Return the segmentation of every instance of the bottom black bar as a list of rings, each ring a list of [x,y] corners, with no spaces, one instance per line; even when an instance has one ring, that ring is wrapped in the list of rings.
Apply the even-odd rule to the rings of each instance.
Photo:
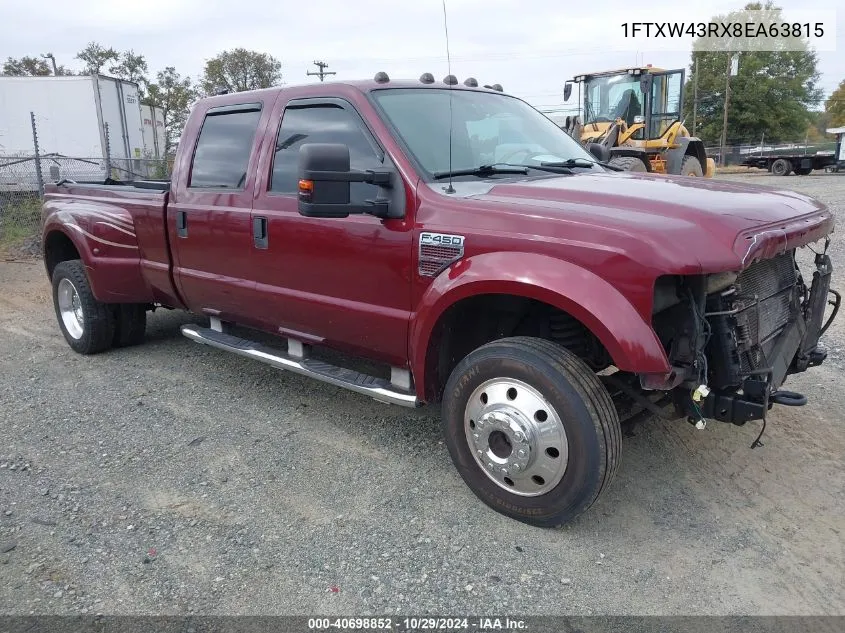
[[[0,616],[0,633],[308,633],[316,631],[396,632],[409,633],[437,631],[487,633],[506,631],[526,633],[784,633],[840,633],[845,630],[845,616],[735,616],[727,617],[705,616],[636,616],[540,617],[509,615],[471,616],[375,616],[277,616],[150,616],[30,616],[22,617]]]

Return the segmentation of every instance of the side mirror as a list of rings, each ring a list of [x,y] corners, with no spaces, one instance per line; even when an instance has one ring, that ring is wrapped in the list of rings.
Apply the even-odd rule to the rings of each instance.
[[[350,204],[350,182],[364,182],[388,188],[392,185],[392,172],[387,170],[371,170],[363,171],[350,169],[350,148],[344,144],[324,143],[311,143],[300,146],[298,167],[299,183],[298,206],[300,214],[309,217],[340,218],[347,217],[351,214],[369,213],[378,217],[389,217],[389,201],[385,199],[368,200],[362,205]]]
[[[572,93],[573,87],[573,82],[571,81],[566,81],[564,87],[564,101],[568,101]]]
[[[643,74],[640,79],[640,86],[642,94],[646,95],[650,93],[653,80],[653,76],[649,74]]]

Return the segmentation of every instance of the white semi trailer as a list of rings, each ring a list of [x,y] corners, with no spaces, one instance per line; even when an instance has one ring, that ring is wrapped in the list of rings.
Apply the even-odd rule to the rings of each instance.
[[[129,179],[149,176],[152,159],[164,159],[164,128],[161,110],[141,105],[137,83],[99,75],[85,76],[9,77],[0,75],[0,186],[25,185],[36,181],[34,160],[13,161],[33,155],[34,149],[31,113],[34,113],[44,181],[58,178],[83,179],[101,179],[109,175]]]

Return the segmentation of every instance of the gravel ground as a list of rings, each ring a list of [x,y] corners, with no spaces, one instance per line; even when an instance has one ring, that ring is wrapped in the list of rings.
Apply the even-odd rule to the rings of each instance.
[[[749,450],[759,423],[739,428],[714,422],[701,432],[684,423],[648,422],[627,433],[618,479],[591,511],[562,530],[538,530],[500,516],[475,499],[454,470],[440,437],[437,409],[406,411],[189,342],[178,331],[192,316],[160,310],[150,318],[146,345],[88,358],[72,353],[58,332],[41,264],[0,261],[0,614],[144,613],[333,614],[349,613],[680,614],[845,614],[845,484],[842,422],[845,354],[843,317],[826,339],[834,351],[827,365],[790,380],[790,386],[810,396],[808,407],[773,411],[762,449]],[[827,201],[845,224],[845,175],[775,178],[744,175],[729,179],[799,189]],[[838,269],[845,270],[841,233],[832,248]]]

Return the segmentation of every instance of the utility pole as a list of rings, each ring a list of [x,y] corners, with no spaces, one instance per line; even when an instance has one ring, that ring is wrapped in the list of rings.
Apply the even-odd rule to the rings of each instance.
[[[56,59],[52,53],[48,53],[41,56],[45,59],[50,59],[52,63],[53,73],[54,77],[58,74],[57,69]]]
[[[720,147],[720,166],[724,166],[725,157],[724,155],[725,151],[727,130],[730,89],[730,79],[733,61],[733,56],[728,53],[726,75],[725,97],[723,119],[723,126]]]
[[[693,54],[694,58],[694,93],[693,100],[692,123],[692,136],[696,137],[697,108],[698,100],[697,92],[698,94],[698,56],[694,50]]]
[[[322,61],[314,61],[313,64],[319,68],[319,71],[313,72],[309,71],[305,74],[308,76],[319,76],[321,82],[323,82],[325,76],[331,75],[335,75],[337,73],[333,71],[326,71],[324,70],[330,66],[328,64]]]

